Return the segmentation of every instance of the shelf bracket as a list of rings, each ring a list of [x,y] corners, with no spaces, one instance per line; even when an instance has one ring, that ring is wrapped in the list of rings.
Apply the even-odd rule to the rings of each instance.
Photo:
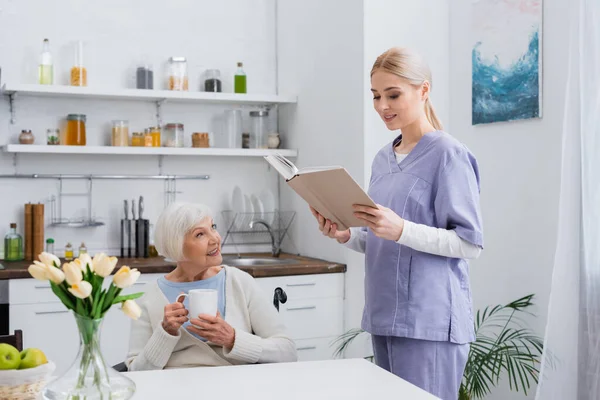
[[[9,96],[10,117],[11,115],[10,120],[11,124],[16,124],[16,118],[15,103],[15,99],[17,94],[15,92],[11,93],[10,92]]]
[[[162,106],[166,99],[161,99],[156,101],[156,114],[157,126],[162,127]]]

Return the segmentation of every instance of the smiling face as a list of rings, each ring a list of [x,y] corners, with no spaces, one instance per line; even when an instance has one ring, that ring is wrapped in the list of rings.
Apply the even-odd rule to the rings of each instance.
[[[396,75],[382,70],[377,70],[372,75],[371,79],[374,107],[386,125],[389,130],[399,130],[416,123],[425,117],[425,101],[428,95],[429,89],[429,83],[426,81],[420,85],[411,84],[407,80]]]
[[[221,245],[221,237],[217,230],[212,217],[207,217],[202,220],[186,233],[183,243],[183,251],[186,261],[204,267],[210,267],[222,265]]]

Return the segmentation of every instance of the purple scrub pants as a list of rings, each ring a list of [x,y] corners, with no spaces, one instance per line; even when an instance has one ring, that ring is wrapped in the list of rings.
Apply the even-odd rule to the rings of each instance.
[[[443,400],[458,400],[458,391],[468,357],[469,344],[456,344],[451,342],[431,341],[399,337],[381,336],[372,335],[372,340],[376,365],[419,387]]]

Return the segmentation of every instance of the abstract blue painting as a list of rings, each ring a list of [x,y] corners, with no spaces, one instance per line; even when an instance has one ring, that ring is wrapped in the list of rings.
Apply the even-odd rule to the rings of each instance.
[[[542,47],[542,0],[471,0],[474,42],[472,52],[472,125],[536,118],[542,117],[541,73]]]

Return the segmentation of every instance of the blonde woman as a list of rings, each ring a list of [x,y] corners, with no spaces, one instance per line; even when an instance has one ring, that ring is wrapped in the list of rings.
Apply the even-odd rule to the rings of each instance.
[[[295,344],[288,336],[277,311],[250,275],[238,269],[222,265],[221,238],[216,229],[210,209],[202,204],[173,203],[164,210],[157,221],[155,236],[155,245],[160,254],[177,262],[177,267],[151,285],[141,300],[142,316],[133,322],[126,365],[130,371],[207,366],[217,366],[258,363],[290,362],[297,360]],[[182,303],[177,301],[179,295],[193,289],[212,289],[218,292],[218,315],[188,315],[187,299]]]
[[[401,134],[379,151],[373,162],[369,193],[377,204],[377,208],[355,206],[356,215],[366,222],[367,228],[338,231],[336,226],[312,209],[322,233],[366,255],[365,300],[362,327],[372,334],[375,360],[379,366],[445,400],[456,399],[469,352],[469,343],[474,340],[474,331],[467,259],[478,257],[483,246],[483,239],[479,200],[479,173],[476,159],[466,147],[444,131],[430,100],[432,80],[430,70],[421,57],[405,48],[392,48],[377,58],[370,72],[374,107],[389,130],[400,130]]]

